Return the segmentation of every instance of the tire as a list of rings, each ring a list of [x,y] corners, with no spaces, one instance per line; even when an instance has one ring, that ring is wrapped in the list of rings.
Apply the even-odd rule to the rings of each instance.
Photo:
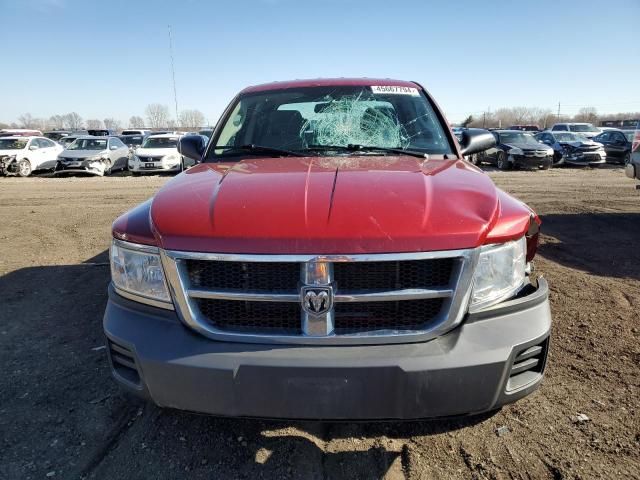
[[[627,165],[631,162],[631,154],[632,153],[628,152],[624,155],[622,163],[626,166]]]
[[[21,177],[27,177],[31,174],[32,170],[31,165],[28,159],[23,159],[18,162],[18,175]]]
[[[501,170],[508,170],[511,168],[511,164],[508,160],[505,152],[500,151],[497,155],[497,159],[496,161],[497,167]]]
[[[108,160],[105,160],[105,165],[104,176],[111,175],[113,165],[110,159],[106,159]]]
[[[552,168],[552,164],[550,163],[546,164],[543,164],[542,166],[542,170],[548,170]]]

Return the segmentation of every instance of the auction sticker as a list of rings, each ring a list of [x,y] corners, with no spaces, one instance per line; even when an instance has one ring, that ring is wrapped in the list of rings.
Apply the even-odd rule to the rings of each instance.
[[[372,92],[375,94],[385,94],[404,95],[419,96],[419,92],[417,88],[412,87],[396,86],[371,86]]]

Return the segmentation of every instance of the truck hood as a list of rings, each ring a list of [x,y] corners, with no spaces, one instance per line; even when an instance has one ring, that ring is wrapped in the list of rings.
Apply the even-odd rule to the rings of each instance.
[[[108,154],[108,150],[65,150],[59,154],[60,157],[73,159],[80,158],[85,158],[97,156],[102,156]]]
[[[177,155],[178,153],[177,148],[138,148],[134,151],[136,155],[143,156],[160,157],[173,154]]]
[[[518,148],[524,150],[550,150],[550,147],[548,145],[540,143],[538,145],[530,143],[509,142],[504,144],[507,148]]]
[[[22,154],[26,152],[28,150],[24,149],[8,149],[4,150],[0,149],[0,157],[9,156],[13,156]]]
[[[356,157],[250,158],[233,164],[207,163],[198,165],[171,180],[154,197],[150,210],[151,228],[159,246],[172,250],[224,253],[302,254],[345,254],[442,250],[476,247],[484,242],[499,213],[499,194],[489,177],[467,162],[448,160],[427,160],[405,156],[360,156]],[[528,221],[529,210],[518,206],[517,214]]]
[[[598,146],[598,147],[603,145],[599,143],[591,140],[585,139],[586,140],[576,141],[559,141],[558,143],[561,145],[566,145],[578,148],[586,146],[589,147]]]

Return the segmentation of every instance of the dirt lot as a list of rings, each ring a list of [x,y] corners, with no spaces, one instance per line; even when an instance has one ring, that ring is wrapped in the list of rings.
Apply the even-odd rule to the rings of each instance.
[[[151,195],[169,178],[0,178],[0,474],[0,479],[59,478],[157,479],[250,478],[412,478],[640,478],[640,195],[618,167],[594,170],[559,169],[546,172],[490,173],[498,184],[534,207],[543,217],[545,235],[536,266],[551,282],[554,325],[547,378],[539,392],[495,414],[463,421],[416,422],[399,424],[323,424],[219,419],[159,409],[122,394],[110,377],[103,342],[101,322],[109,277],[106,252],[111,221],[118,215]],[[577,414],[585,414],[589,421],[575,422]]]

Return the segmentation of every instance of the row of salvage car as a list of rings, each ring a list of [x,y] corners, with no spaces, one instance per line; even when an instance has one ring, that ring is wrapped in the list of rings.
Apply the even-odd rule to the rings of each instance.
[[[43,136],[0,136],[0,174],[26,177],[36,170],[51,170],[55,175],[84,174],[103,176],[119,170],[129,170],[135,175],[146,173],[179,172],[193,165],[193,161],[179,154],[177,146],[182,133],[170,132],[147,135],[139,135],[140,145],[129,144],[127,136],[106,136],[80,135],[65,146]],[[195,134],[205,146],[207,140],[207,136]]]
[[[475,165],[486,163],[492,164],[503,170],[514,168],[535,168],[548,169],[552,167],[565,165],[597,167],[607,162],[627,165],[630,161],[634,132],[610,129],[590,138],[582,134],[569,131],[557,131],[547,130],[533,134],[519,130],[493,130],[492,133],[496,139],[495,146],[470,158]]]

